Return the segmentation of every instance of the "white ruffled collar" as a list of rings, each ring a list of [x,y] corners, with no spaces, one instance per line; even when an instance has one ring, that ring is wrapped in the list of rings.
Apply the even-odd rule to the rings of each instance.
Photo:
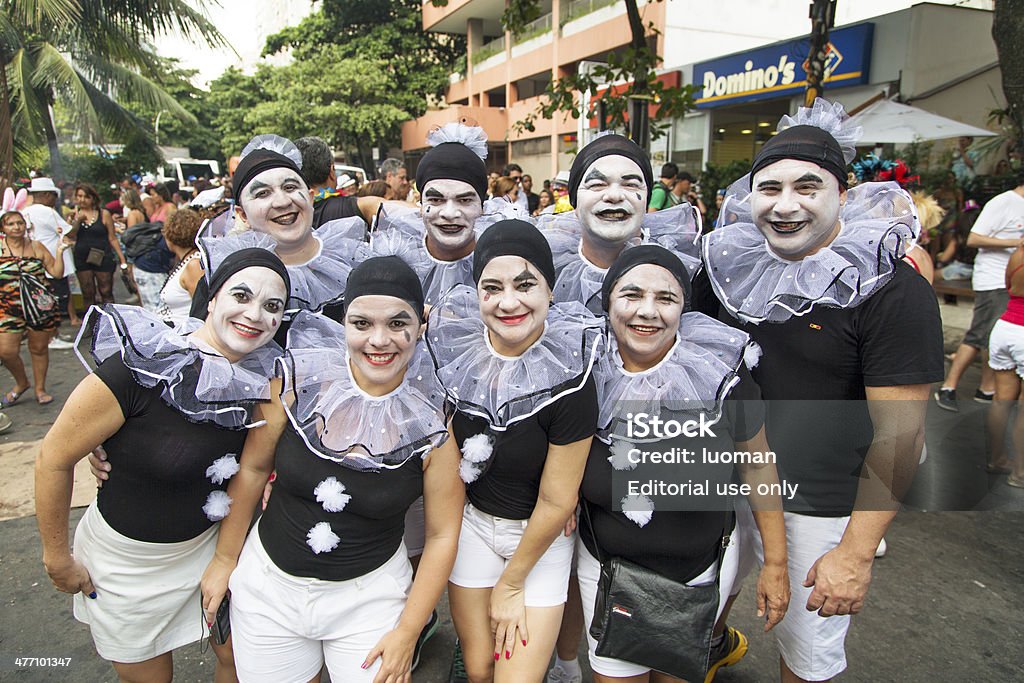
[[[438,376],[459,411],[485,419],[493,431],[503,431],[512,425],[531,416],[555,400],[580,389],[588,379],[603,337],[603,322],[577,303],[557,304],[550,307],[543,335],[520,356],[512,358],[497,353],[490,342],[486,327],[480,317],[476,293],[470,287],[457,287],[431,310],[428,331],[428,346],[438,368]]]
[[[252,410],[257,402],[269,400],[269,379],[273,374],[274,363],[283,351],[272,341],[232,363],[192,335],[203,323],[191,317],[172,329],[161,318],[138,307],[108,304],[101,307],[94,306],[88,311],[76,343],[76,353],[85,367],[91,369],[79,349],[89,322],[94,322],[90,353],[97,364],[115,355],[119,355],[137,383],[147,388],[162,387],[161,399],[188,420],[200,423],[212,423],[225,428],[238,429],[259,426],[263,421],[252,421]]]
[[[284,380],[282,395],[289,419],[311,452],[355,470],[396,469],[416,455],[423,457],[447,439],[447,408],[444,391],[437,379],[428,352],[420,342],[401,384],[383,396],[372,396],[359,386],[352,375],[346,347],[343,326],[321,315],[301,312],[296,317],[288,333],[288,350],[277,366]]]
[[[912,198],[895,183],[865,183],[849,190],[841,215],[842,228],[834,240],[814,254],[796,262],[783,259],[773,252],[750,216],[749,193],[740,199],[730,195],[723,205],[721,215],[731,217],[730,222],[705,236],[702,241],[702,250],[710,281],[720,301],[732,315],[748,323],[783,322],[793,317],[805,315],[817,305],[840,308],[852,308],[861,304],[892,278],[899,261],[916,238],[920,229]]]

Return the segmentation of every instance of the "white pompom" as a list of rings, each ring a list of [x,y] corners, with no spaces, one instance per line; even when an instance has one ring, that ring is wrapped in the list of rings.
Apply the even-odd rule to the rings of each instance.
[[[351,495],[344,493],[346,487],[334,477],[332,476],[322,481],[315,487],[314,491],[315,499],[322,504],[323,508],[328,512],[338,512],[342,511],[351,499]]]
[[[613,468],[618,471],[631,470],[635,469],[639,463],[631,461],[628,455],[634,446],[631,442],[620,439],[614,439],[610,447],[611,456],[607,458]]]
[[[474,482],[479,476],[482,470],[476,464],[464,458],[460,460],[459,469],[460,478],[467,484]]]
[[[748,370],[754,369],[758,364],[762,354],[762,348],[755,342],[751,342],[744,348],[744,362]]]
[[[264,134],[253,137],[243,149],[240,156],[243,158],[252,152],[259,149],[265,149],[273,151],[283,155],[295,163],[300,170],[302,167],[302,157],[301,153],[291,140],[284,137],[273,134]]]
[[[462,449],[463,458],[471,462],[476,463],[484,462],[490,458],[493,450],[493,438],[486,433],[481,433],[468,438],[463,442]]]
[[[332,551],[340,543],[340,537],[333,532],[329,523],[325,522],[320,522],[310,529],[307,535],[307,543],[314,553],[319,554]]]
[[[236,474],[240,468],[236,454],[231,453],[223,456],[214,461],[212,465],[208,467],[205,474],[210,479],[213,484],[218,485],[222,484]]]
[[[446,143],[453,142],[463,144],[485,161],[488,155],[487,144],[487,136],[483,128],[456,122],[446,124],[430,131],[427,136],[427,142],[433,147]]]
[[[210,493],[202,509],[208,519],[215,522],[224,519],[229,513],[232,500],[224,490],[215,490]]]
[[[623,514],[629,519],[640,527],[644,527],[652,519],[654,508],[653,501],[648,497],[644,495],[630,495],[622,499],[621,504]]]

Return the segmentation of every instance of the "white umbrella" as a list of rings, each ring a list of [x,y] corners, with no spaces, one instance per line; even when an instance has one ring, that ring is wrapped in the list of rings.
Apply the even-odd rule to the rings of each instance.
[[[966,136],[980,137],[998,135],[992,131],[972,126],[911,106],[882,99],[872,104],[850,118],[864,129],[860,144],[873,143],[908,143]]]

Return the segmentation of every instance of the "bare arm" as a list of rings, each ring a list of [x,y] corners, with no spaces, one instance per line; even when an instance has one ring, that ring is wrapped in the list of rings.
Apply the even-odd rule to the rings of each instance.
[[[1000,238],[987,236],[972,232],[968,235],[967,242],[967,246],[973,248],[1015,248],[1021,245],[1022,241],[1020,238]]]
[[[204,273],[200,259],[192,259],[185,267],[179,278],[180,283],[184,289],[188,292],[190,296],[194,296],[195,290],[199,280],[203,277]]]
[[[368,225],[372,225],[379,209],[384,200],[383,197],[371,196],[365,197],[357,197],[357,203],[360,214]]]
[[[817,610],[821,616],[855,614],[862,608],[871,579],[871,570],[875,550],[895,516],[903,496],[911,485],[919,460],[919,447],[915,439],[923,426],[929,392],[929,384],[883,387],[866,387],[868,407],[874,430],[874,438],[865,459],[854,509],[850,521],[838,546],[821,557],[811,568],[803,585],[814,588],[806,606],[808,610]]]
[[[88,375],[74,390],[51,428],[43,440],[35,467],[35,495],[37,520],[43,548],[43,562],[49,576],[58,590],[75,594],[81,590],[92,591],[87,572],[73,557],[68,543],[68,522],[75,464],[120,429],[125,422],[119,403],[108,387],[96,375]]]
[[[491,597],[491,623],[495,627],[495,652],[513,652],[517,642],[528,641],[524,601],[525,580],[537,561],[561,532],[575,509],[580,485],[591,445],[592,436],[566,445],[550,444],[540,483],[538,498],[532,514],[516,550],[494,588]],[[517,628],[521,633],[516,637]]]
[[[105,209],[101,209],[103,223],[107,230],[108,241],[117,256],[119,260],[120,264],[127,264],[126,259],[121,249],[120,242],[117,236],[111,214]]]
[[[465,493],[465,487],[458,473],[460,456],[454,437],[450,436],[447,442],[430,453],[424,463],[424,504],[426,520],[425,546],[405,608],[395,629],[384,636],[370,652],[365,661],[367,667],[379,657],[383,657],[383,664],[375,679],[380,682],[387,680],[389,675],[398,677],[409,671],[417,638],[438,603],[454,564],[458,544]]]
[[[62,241],[58,243],[56,258],[50,254],[49,250],[41,243],[37,241],[32,241],[32,248],[35,256],[41,260],[47,273],[54,278],[59,279],[64,277],[65,266],[63,256],[63,252],[67,249],[69,245]]]
[[[787,557],[787,544],[781,498],[777,495],[757,495],[758,485],[767,485],[769,490],[778,490],[779,480],[775,464],[766,462],[759,464],[740,463],[737,468],[743,483],[750,485],[752,493],[748,497],[757,527],[762,540],[764,559],[757,586],[757,615],[766,617],[765,631],[769,630],[781,621],[788,608],[790,597]],[[763,426],[751,440],[736,443],[736,450],[766,453],[771,452]]]
[[[256,418],[266,420],[266,425],[249,430],[240,458],[240,470],[230,481],[227,492],[232,501],[229,514],[222,520],[215,554],[203,575],[201,582],[204,608],[208,624],[212,621],[227,590],[228,580],[235,567],[256,508],[273,468],[277,443],[287,424],[287,417],[279,399],[280,379],[271,380],[271,402],[258,405]]]

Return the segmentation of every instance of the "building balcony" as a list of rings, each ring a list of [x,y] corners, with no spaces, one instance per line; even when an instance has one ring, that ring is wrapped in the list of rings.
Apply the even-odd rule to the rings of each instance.
[[[432,128],[465,119],[483,128],[490,142],[503,142],[506,138],[508,123],[507,110],[503,107],[490,107],[457,105],[442,109],[429,111],[415,120],[406,122],[402,126],[402,149],[406,151],[421,149],[427,147],[426,136]]]
[[[467,22],[471,19],[482,19],[484,29],[490,36],[502,32],[501,17],[505,8],[505,0],[449,0],[445,6],[435,6],[431,0],[424,0],[422,6],[422,15],[423,29],[442,33],[467,34]]]

